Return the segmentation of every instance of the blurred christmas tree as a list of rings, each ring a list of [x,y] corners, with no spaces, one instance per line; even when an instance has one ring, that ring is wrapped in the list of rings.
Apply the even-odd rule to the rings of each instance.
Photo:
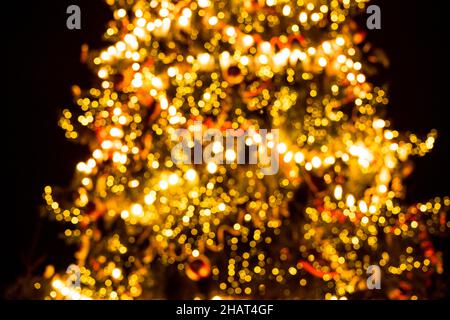
[[[45,199],[52,216],[66,225],[65,237],[79,244],[71,274],[54,274],[50,266],[45,273],[48,284],[40,289],[50,298],[63,299],[198,298],[316,298],[337,299],[361,297],[403,299],[427,298],[432,277],[443,272],[442,257],[433,247],[431,237],[446,233],[449,197],[408,206],[402,203],[405,191],[401,181],[412,172],[411,156],[423,156],[432,149],[436,135],[433,131],[425,139],[396,132],[382,116],[389,102],[385,90],[366,81],[374,71],[376,64],[384,64],[383,56],[364,43],[364,33],[352,18],[365,10],[366,0],[252,0],[144,1],[106,0],[115,14],[105,34],[111,45],[103,51],[90,54],[88,60],[98,75],[98,86],[85,92],[74,86],[77,109],[64,110],[60,123],[67,136],[89,146],[92,156],[78,164],[76,178],[70,191],[45,188]],[[280,158],[276,175],[267,174],[262,163],[236,164],[241,151],[218,140],[213,142],[194,140],[196,133],[214,128],[226,137],[245,133],[246,157],[253,146]],[[173,158],[172,153],[179,141],[173,138],[178,128],[192,132],[188,147],[209,150],[219,158],[223,155],[228,163],[211,160],[205,163],[188,164]],[[366,271],[371,264],[382,269],[381,290],[367,290]],[[263,129],[279,131],[279,138],[272,134],[262,137]]]

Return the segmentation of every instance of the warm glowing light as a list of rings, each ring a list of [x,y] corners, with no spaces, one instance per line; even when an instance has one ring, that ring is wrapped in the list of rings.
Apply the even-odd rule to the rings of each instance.
[[[198,0],[198,3],[199,7],[204,8],[209,7],[210,5],[210,1],[208,0]]]
[[[350,195],[347,196],[346,203],[348,207],[353,207],[355,204],[355,200],[354,196],[350,194]]]
[[[287,151],[287,147],[285,143],[281,143],[277,145],[277,148],[278,152],[282,154],[286,152]]]
[[[133,204],[131,208],[131,213],[136,216],[143,216],[143,212],[144,213],[142,205],[138,204]]]
[[[156,199],[156,193],[155,191],[151,191],[150,193],[145,196],[144,200],[147,205],[149,205],[153,204]]]
[[[207,165],[207,169],[209,173],[214,174],[217,170],[217,164],[214,162],[209,162]]]
[[[198,60],[202,65],[206,65],[210,62],[211,58],[210,54],[206,53],[202,53],[198,55]]]
[[[314,168],[318,168],[322,165],[322,161],[319,157],[315,156],[316,157],[313,157],[311,161],[312,165]]]
[[[113,269],[111,274],[114,279],[119,279],[121,277],[122,273],[120,269],[119,268],[115,268]]]
[[[307,14],[305,12],[301,12],[299,16],[299,21],[302,23],[306,23],[308,18]]]
[[[291,12],[291,7],[289,5],[285,5],[283,8],[282,12],[284,16],[289,16]]]
[[[174,185],[178,183],[179,179],[178,175],[174,173],[175,174],[171,174],[169,177],[168,181],[170,185]]]
[[[192,182],[193,181],[196,179],[197,175],[196,171],[194,169],[190,169],[186,172],[185,177],[187,180]]]
[[[296,152],[295,155],[295,162],[299,164],[303,162],[305,158],[305,157],[302,152],[298,151],[300,152]]]
[[[342,186],[338,185],[335,188],[334,192],[334,196],[337,200],[341,200],[342,199],[343,191]]]
[[[236,158],[236,152],[234,150],[230,149],[227,149],[225,153],[225,157],[228,162],[233,162]]]
[[[220,203],[218,206],[219,211],[224,211],[226,209],[226,205],[224,203]]]
[[[122,8],[118,10],[117,11],[117,15],[120,19],[121,18],[125,17],[127,12],[126,11],[126,10]]]
[[[413,171],[412,158],[427,154],[436,144],[437,134],[434,130],[426,136],[402,133],[391,128],[393,121],[381,119],[391,102],[383,83],[370,83],[386,63],[382,53],[368,43],[357,24],[356,13],[365,13],[368,3],[364,0],[259,0],[235,1],[105,0],[114,13],[105,30],[106,47],[92,52],[84,45],[81,52],[81,62],[93,67],[94,85],[90,88],[72,87],[74,106],[63,110],[59,123],[67,139],[76,139],[87,147],[86,157],[76,164],[74,180],[64,195],[57,188],[45,187],[43,197],[51,218],[64,223],[62,235],[78,245],[75,255],[80,285],[74,286],[75,275],[47,267],[42,280],[33,280],[32,287],[48,299],[142,299],[162,296],[166,290],[160,290],[172,272],[180,273],[180,296],[197,299],[308,298],[322,292],[325,299],[338,300],[366,296],[367,267],[373,263],[383,268],[383,282],[396,290],[383,287],[378,295],[396,299],[407,298],[415,300],[423,298],[415,277],[425,283],[445,271],[441,257],[428,243],[448,230],[450,223],[446,220],[450,199],[437,197],[423,203],[406,204],[405,179]],[[229,137],[245,143],[245,150],[228,142]],[[277,158],[267,166],[265,152]],[[201,288],[204,281],[211,282],[211,286]],[[47,278],[51,284],[49,288],[43,284]],[[277,169],[271,174],[262,169]]]
[[[169,185],[167,181],[165,180],[161,180],[159,183],[159,188],[160,186],[161,190],[164,190],[168,189]]]

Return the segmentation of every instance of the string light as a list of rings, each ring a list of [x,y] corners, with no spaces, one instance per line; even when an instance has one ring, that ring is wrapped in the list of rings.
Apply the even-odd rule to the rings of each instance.
[[[92,59],[101,86],[83,92],[74,87],[76,108],[64,111],[59,123],[68,138],[89,141],[92,157],[78,164],[72,203],[68,203],[50,187],[45,188],[44,198],[54,219],[70,225],[64,235],[80,243],[76,257],[80,270],[80,288],[72,288],[64,275],[49,276],[52,285],[47,297],[54,299],[124,299],[165,297],[157,282],[173,264],[186,281],[210,280],[213,289],[209,297],[310,298],[307,293],[316,292],[325,299],[346,299],[358,291],[366,290],[365,277],[368,264],[380,265],[386,277],[392,276],[393,282],[410,281],[407,298],[417,297],[414,288],[421,287],[420,278],[433,272],[443,273],[442,261],[433,247],[424,247],[430,234],[447,231],[449,225],[445,218],[450,202],[448,197],[408,206],[403,204],[404,190],[402,181],[410,172],[410,156],[423,156],[434,147],[436,136],[434,130],[425,138],[403,134],[391,128],[382,111],[389,102],[386,91],[368,82],[365,55],[354,42],[358,31],[353,29],[353,14],[364,11],[367,1],[355,0],[305,1],[241,1],[231,4],[226,0],[153,1],[135,0],[125,1],[107,0],[115,15],[104,35],[111,44]],[[254,133],[246,139],[246,146],[259,145],[259,151],[278,151],[282,160],[278,172],[272,176],[265,175],[260,163],[236,164],[237,152],[215,141],[211,149],[216,155],[225,152],[226,163],[210,162],[176,163],[170,152],[176,143],[171,138],[178,128],[193,133],[213,128],[226,133],[229,127]],[[279,129],[281,138],[279,142],[259,134],[261,129]],[[384,292],[388,298],[400,298],[398,292],[387,288]],[[201,292],[186,292],[187,298],[199,297]],[[189,141],[189,148],[195,149],[196,143]],[[370,56],[371,63],[382,58]]]

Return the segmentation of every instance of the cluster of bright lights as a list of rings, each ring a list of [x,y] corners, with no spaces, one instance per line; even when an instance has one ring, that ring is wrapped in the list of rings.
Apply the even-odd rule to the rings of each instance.
[[[349,22],[352,15],[365,7],[366,0],[278,0],[230,2],[226,0],[158,1],[124,1],[107,0],[114,10],[114,20],[105,33],[112,44],[93,59],[100,85],[84,93],[74,86],[78,110],[64,110],[60,123],[69,139],[88,139],[92,156],[77,165],[77,183],[71,194],[75,199],[67,209],[51,187],[46,187],[45,199],[57,220],[67,222],[66,237],[80,241],[77,263],[83,266],[80,291],[72,291],[58,275],[54,280],[50,298],[68,298],[121,299],[162,297],[153,274],[157,264],[174,265],[192,281],[209,276],[217,286],[210,295],[268,297],[301,297],[311,289],[311,277],[322,278],[321,298],[345,299],[352,294],[365,289],[365,271],[370,264],[380,265],[390,274],[398,276],[404,273],[442,271],[441,263],[432,248],[425,249],[414,241],[425,225],[431,234],[443,231],[449,226],[444,216],[450,202],[448,197],[409,207],[401,206],[404,189],[401,180],[411,172],[408,160],[411,155],[423,155],[432,149],[436,134],[432,131],[424,141],[414,135],[407,137],[390,128],[390,123],[382,118],[382,111],[389,102],[384,90],[367,82],[364,54],[355,43],[356,32]],[[195,121],[202,121],[204,129],[242,129],[254,133],[246,142],[247,146],[260,143],[259,129],[279,128],[281,141],[277,144],[269,141],[267,147],[279,151],[281,166],[277,176],[265,176],[258,165],[221,164],[210,162],[199,165],[176,164],[171,160],[172,136],[176,129],[186,128],[195,136]],[[211,149],[216,153],[223,152],[230,163],[237,159],[236,151],[215,142]],[[289,209],[288,204],[299,190],[303,192],[302,209]],[[389,252],[389,243],[404,243],[393,252]],[[414,293],[406,293],[407,298],[418,298]],[[267,289],[279,284],[279,290]]]

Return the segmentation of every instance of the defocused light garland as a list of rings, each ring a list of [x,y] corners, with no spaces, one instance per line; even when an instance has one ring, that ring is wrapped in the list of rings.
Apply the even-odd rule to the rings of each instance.
[[[234,297],[346,299],[356,292],[366,290],[366,270],[369,265],[379,265],[395,284],[385,289],[387,298],[421,298],[416,291],[420,278],[433,272],[442,273],[442,259],[429,240],[430,235],[448,231],[446,213],[450,204],[449,197],[407,207],[401,204],[405,191],[401,181],[413,171],[409,156],[423,156],[432,149],[436,138],[434,130],[423,140],[413,134],[406,136],[390,128],[390,123],[381,116],[389,102],[385,90],[367,83],[371,63],[383,63],[378,56],[358,46],[365,37],[350,17],[364,9],[367,0],[261,0],[135,1],[107,0],[115,14],[105,34],[112,45],[88,58],[99,78],[99,87],[83,92],[77,87],[73,88],[78,110],[64,110],[60,123],[68,138],[87,142],[93,155],[78,164],[73,190],[60,192],[46,186],[45,199],[56,220],[66,222],[65,237],[81,244],[76,256],[81,275],[79,291],[66,285],[66,276],[47,270],[46,277],[52,280],[48,298],[124,299],[165,297],[158,282],[172,265],[191,282],[209,279],[213,284],[209,293],[191,291],[191,298]],[[190,165],[172,163],[170,151],[174,145],[171,137],[178,127],[195,131],[194,121],[202,121],[204,128],[240,128],[257,133],[260,129],[281,129],[281,143],[267,146],[279,150],[281,162],[279,175],[263,176],[258,165],[214,164]],[[217,144],[213,149],[234,160],[235,153]],[[247,144],[258,143],[257,134]]]

